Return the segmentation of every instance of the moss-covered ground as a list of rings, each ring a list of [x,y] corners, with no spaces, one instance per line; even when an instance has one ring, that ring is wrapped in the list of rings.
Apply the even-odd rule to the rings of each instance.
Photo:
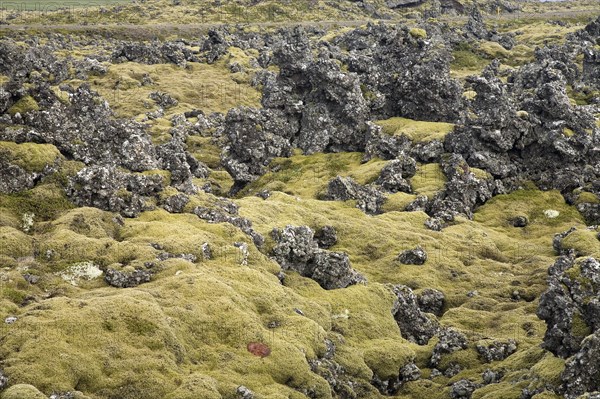
[[[22,230],[22,217],[48,198],[35,196],[35,190],[52,190],[50,184],[34,188],[23,203],[14,201],[12,196],[0,196],[2,211],[0,260],[3,264],[0,317],[16,316],[16,323],[2,325],[2,367],[13,383],[30,384],[43,392],[76,390],[91,398],[152,398],[233,397],[237,385],[245,385],[263,398],[304,397],[299,390],[311,390],[319,398],[331,397],[326,380],[311,372],[307,361],[324,355],[326,337],[337,343],[336,361],[367,386],[374,374],[383,379],[396,375],[400,367],[413,360],[428,375],[430,352],[437,339],[422,348],[403,339],[391,313],[393,299],[389,284],[406,284],[418,293],[425,288],[436,288],[446,295],[445,311],[439,322],[465,332],[473,343],[493,339],[516,339],[519,351],[502,363],[485,365],[473,347],[444,357],[440,368],[459,363],[465,370],[451,378],[442,377],[405,384],[398,397],[447,397],[447,384],[460,378],[479,379],[485,368],[503,369],[507,376],[502,383],[477,390],[477,398],[514,397],[524,383],[515,384],[525,376],[537,376],[540,385],[555,382],[563,364],[538,348],[545,327],[535,315],[538,297],[545,288],[546,268],[553,260],[552,235],[577,225],[584,232],[583,220],[573,206],[566,205],[560,193],[524,190],[493,198],[475,213],[474,221],[463,219],[439,233],[424,228],[425,213],[401,211],[400,207],[377,216],[367,216],[349,203],[318,200],[321,189],[336,175],[352,176],[363,185],[373,181],[385,162],[376,159],[361,165],[362,153],[301,155],[274,161],[280,171],[265,175],[236,200],[241,215],[253,221],[254,228],[268,238],[271,229],[288,225],[335,226],[340,241],[331,249],[348,253],[353,267],[367,277],[369,283],[326,292],[314,281],[289,272],[283,286],[276,276],[280,267],[253,246],[246,236],[229,224],[209,224],[190,214],[173,215],[161,210],[149,211],[120,225],[113,214],[90,208],[69,209],[57,198],[27,233]],[[154,281],[131,289],[108,288],[101,278],[70,280],[61,276],[84,261],[103,268],[131,269],[156,261]],[[436,170],[422,164],[413,180],[415,193],[431,193],[444,184]],[[430,254],[424,266],[400,265],[396,260],[398,253],[419,244]],[[245,349],[248,342],[266,342],[273,351],[266,359],[256,358]],[[192,253],[199,259],[194,263],[180,259],[157,262],[155,257],[161,252]],[[241,254],[233,242],[248,242],[250,250],[248,266],[241,266]],[[531,223],[525,228],[514,228],[509,221],[516,216],[527,216]],[[274,191],[267,201],[249,194],[265,187]],[[201,244],[209,242],[214,258],[203,260]],[[191,199],[196,203],[212,202],[209,193]],[[41,277],[34,285],[23,278],[24,273]],[[550,220],[543,211],[558,210],[559,216]],[[378,397],[374,388],[364,397]]]
[[[366,186],[374,182],[387,161],[375,158],[363,164],[364,153],[295,155],[271,161],[267,173],[230,199],[267,240],[261,252],[242,231],[227,223],[210,224],[191,213],[196,206],[212,206],[220,200],[213,194],[194,194],[182,214],[171,214],[157,207],[129,220],[95,208],[75,208],[63,192],[68,178],[85,166],[64,157],[53,145],[0,142],[0,157],[33,173],[44,173],[33,189],[0,196],[0,367],[9,377],[9,388],[1,392],[0,399],[33,399],[71,390],[78,399],[235,399],[238,385],[249,387],[261,399],[333,398],[328,381],[310,369],[309,361],[325,357],[328,339],[337,345],[334,359],[356,383],[360,398],[383,398],[371,383],[374,376],[382,380],[396,377],[401,367],[414,361],[424,378],[404,384],[395,398],[448,398],[451,384],[465,377],[481,384],[485,369],[504,372],[501,382],[484,386],[473,393],[473,399],[519,398],[523,389],[556,385],[565,363],[540,348],[546,325],[535,316],[540,295],[546,288],[547,267],[554,262],[553,234],[577,227],[562,243],[580,255],[600,257],[600,242],[584,222],[575,205],[568,205],[559,192],[530,188],[495,197],[476,210],[472,221],[462,217],[440,232],[425,228],[426,213],[404,211],[419,195],[434,196],[447,182],[438,163],[420,164],[410,181],[412,193],[387,194],[382,214],[374,216],[361,212],[353,201],[323,201],[329,180],[345,175]],[[135,63],[109,64],[107,74],[90,76],[87,82],[105,98],[118,116],[145,121],[156,144],[169,140],[172,116],[195,109],[223,113],[237,105],[260,106],[260,92],[250,84],[257,53],[230,47],[228,55],[211,66],[203,63],[143,65]],[[134,2],[106,13],[59,12],[47,16],[48,23],[96,22],[197,23],[236,15],[256,21],[364,17],[364,11],[350,1],[345,9],[334,2],[259,2],[256,7],[205,8],[206,1],[149,1],[145,8]],[[288,271],[282,285],[278,275],[280,268],[267,254],[274,244],[269,232],[287,225],[334,226],[339,240],[330,250],[347,252],[353,268],[366,277],[369,282],[327,292],[312,280]],[[451,377],[431,375],[430,357],[438,337],[422,347],[403,338],[392,313],[394,299],[390,287],[405,284],[418,294],[430,287],[444,292],[446,300],[439,324],[462,331],[469,339],[469,348],[442,356],[440,370],[459,365],[462,371]],[[511,67],[527,62],[544,39],[557,42],[586,22],[577,19],[564,26],[497,19],[498,31],[516,33],[517,46],[508,51],[491,42],[462,43],[455,49],[452,73],[459,77],[478,72],[496,57]],[[199,186],[210,181],[215,195],[227,194],[234,181],[220,166],[221,147],[210,131],[187,137],[188,152],[211,168],[210,177],[194,181]],[[441,141],[454,125],[394,118],[377,122],[388,135],[405,135],[414,142]],[[99,271],[153,270],[152,280],[135,288],[118,289],[107,285]],[[475,345],[515,339],[518,351],[503,361],[484,363]],[[160,117],[146,121],[146,113],[158,110],[148,94],[155,91],[168,93],[179,102]],[[427,251],[429,260],[422,266],[399,264],[398,254],[419,245]],[[246,350],[251,341],[269,345],[272,354],[260,359]],[[24,96],[7,113],[25,113],[39,106]],[[81,58],[94,53],[93,45],[56,54]],[[157,260],[163,252],[195,255],[195,262],[177,258]],[[513,218],[525,215],[530,223],[524,228],[513,227]],[[240,241],[249,245],[247,264],[237,245]],[[342,27],[322,34],[325,41],[347,28]],[[578,202],[593,202],[597,199],[583,192]],[[239,62],[245,71],[232,73],[229,65]],[[569,92],[574,101],[584,101],[580,92]],[[15,23],[31,21],[29,14],[21,14]],[[266,200],[254,195],[264,190],[272,192]],[[204,258],[204,243],[210,246],[212,258]],[[546,399],[557,397],[545,392],[534,397]],[[161,198],[177,193],[169,187]],[[473,170],[480,178],[486,172]]]

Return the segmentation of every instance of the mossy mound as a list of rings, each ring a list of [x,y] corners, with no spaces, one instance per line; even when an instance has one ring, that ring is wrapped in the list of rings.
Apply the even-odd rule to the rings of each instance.
[[[446,135],[454,129],[454,125],[450,123],[440,122],[432,122],[411,120],[406,118],[395,117],[385,120],[377,121],[376,123],[381,126],[386,134],[393,135],[404,135],[415,142],[429,142],[433,140],[438,140],[442,141]]]
[[[42,172],[46,167],[54,164],[58,159],[63,158],[56,147],[50,144],[40,144],[28,143],[18,144],[11,142],[0,141],[0,155],[8,161],[21,167],[30,172]]]
[[[47,399],[47,397],[32,385],[24,384],[18,384],[10,387],[1,395],[2,399]]]
[[[17,114],[23,115],[29,112],[34,111],[39,111],[39,106],[36,100],[31,96],[24,96],[9,108],[8,112],[13,116]]]

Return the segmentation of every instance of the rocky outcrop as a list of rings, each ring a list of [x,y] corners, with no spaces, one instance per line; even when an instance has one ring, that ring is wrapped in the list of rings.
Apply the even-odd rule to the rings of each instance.
[[[386,198],[375,188],[371,186],[364,186],[357,183],[350,177],[343,177],[339,176],[329,182],[326,194],[325,193],[324,199],[329,200],[344,201],[351,200],[356,200],[356,207],[369,214],[376,214],[381,213],[381,208]]]
[[[34,186],[35,175],[28,172],[19,166],[10,163],[4,158],[0,158],[0,176],[3,176],[0,180],[0,193],[6,193],[6,194],[18,192],[30,188]],[[0,156],[2,155],[0,151]]]
[[[556,355],[565,358],[569,357],[580,351],[583,339],[600,328],[600,302],[598,298],[600,291],[600,264],[595,258],[585,258],[576,261],[573,255],[562,255],[549,269],[548,290],[542,294],[537,314],[547,325],[543,346]]]
[[[438,332],[439,328],[437,321],[423,313],[418,306],[417,297],[410,288],[400,285],[393,287],[393,291],[397,298],[392,309],[392,313],[400,329],[402,337],[412,342],[415,342],[420,345],[426,345],[433,336]]]
[[[408,265],[422,265],[426,262],[427,258],[427,253],[422,247],[418,246],[416,248],[408,250],[403,251],[398,257],[398,261],[403,264]]]
[[[152,274],[150,271],[138,269],[134,271],[128,272],[124,271],[120,271],[113,269],[107,269],[105,272],[105,281],[110,285],[117,288],[128,288],[135,287],[141,284],[149,282],[151,279]]]
[[[482,344],[476,346],[477,351],[485,362],[499,361],[503,360],[517,351],[517,345],[516,341],[511,339],[505,342],[495,341],[491,343],[486,345]]]
[[[436,368],[438,367],[444,355],[458,351],[467,349],[468,343],[466,336],[460,332],[456,330],[448,328],[443,328],[439,333],[439,340],[434,347],[432,353],[430,360],[430,365]]]
[[[600,140],[599,131],[594,122],[594,118],[585,107],[571,105],[565,86],[571,80],[577,80],[577,69],[564,53],[571,54],[570,50],[559,51],[553,48],[546,48],[536,51],[536,61],[520,68],[509,77],[510,84],[505,84],[497,77],[499,64],[493,62],[480,76],[469,78],[468,82],[477,94],[469,105],[473,116],[468,116],[465,124],[446,136],[445,147],[447,151],[462,154],[469,165],[486,170],[506,188],[515,187],[516,180],[533,180],[543,189],[557,189],[566,194],[579,187],[585,187],[598,179],[599,171],[589,165],[598,165],[600,154],[596,149]]]
[[[49,105],[45,110],[30,112],[26,115],[23,128],[0,131],[0,139],[7,141],[45,143],[53,144],[68,158],[83,162],[88,165],[101,164],[119,166],[138,172],[158,168],[155,149],[143,125],[133,121],[115,119],[107,102],[84,85],[72,91],[68,105],[60,102],[52,92],[42,89],[33,94],[38,97],[39,103]]]
[[[597,397],[600,386],[600,334],[597,330],[595,333],[590,335],[583,340],[581,344],[581,349],[572,357],[567,360],[565,365],[565,369],[561,375],[563,383],[562,390],[566,399],[575,399],[586,393],[591,393],[590,398]]]
[[[446,302],[445,295],[440,291],[435,289],[429,288],[425,288],[421,293],[417,295],[418,304],[421,311],[427,313],[431,313],[439,317],[443,314],[445,303]]]
[[[131,174],[122,172],[114,167],[104,166],[93,166],[82,169],[71,179],[66,189],[67,196],[77,205],[95,207],[108,211],[117,212],[126,217],[136,217],[146,206],[146,197],[153,197],[163,190],[163,178],[158,175],[151,175]]]
[[[386,191],[392,193],[400,192],[411,193],[412,191],[409,181],[407,180],[415,175],[416,171],[416,163],[413,158],[406,156],[400,156],[399,159],[392,160],[382,168],[379,178],[375,182],[375,184],[379,185]]]
[[[444,190],[440,192],[426,204],[425,208],[428,214],[437,219],[447,221],[453,220],[456,215],[463,215],[469,218],[473,218],[473,211],[492,197],[497,189],[495,182],[491,179],[483,179],[476,177],[462,157],[456,154],[453,154],[443,159],[441,163],[447,182],[445,183]]]
[[[118,46],[111,56],[114,63],[130,62],[134,62],[142,64],[149,64],[172,63],[184,68],[188,62],[198,62],[199,60],[190,49],[180,42],[156,42],[152,43],[126,42]]]
[[[312,279],[319,283],[324,289],[331,289],[344,288],[354,284],[366,282],[366,279],[352,268],[347,254],[343,252],[333,252],[320,249],[317,244],[312,229],[306,226],[287,226],[283,229],[274,229],[271,234],[276,243],[271,254],[284,270],[292,270],[297,272],[301,275]]]
[[[441,43],[443,39],[438,34],[435,27],[429,25],[424,27],[426,31],[426,38],[411,34],[409,29],[404,26],[378,25],[368,24],[366,28],[359,28],[338,37],[333,43],[349,52],[340,54],[341,61],[348,66],[349,71],[357,74],[364,87],[364,91],[369,101],[372,119],[386,119],[393,116],[400,116],[419,120],[448,121],[452,122],[457,120],[463,103],[461,85],[449,76],[449,64],[452,56]]]
[[[197,215],[200,219],[204,220],[210,223],[228,223],[238,228],[252,239],[254,243],[257,247],[261,247],[264,243],[264,237],[253,229],[252,222],[248,219],[238,215],[238,209],[236,205],[230,202],[225,202],[224,206],[210,208],[201,206],[194,208],[193,213]]]

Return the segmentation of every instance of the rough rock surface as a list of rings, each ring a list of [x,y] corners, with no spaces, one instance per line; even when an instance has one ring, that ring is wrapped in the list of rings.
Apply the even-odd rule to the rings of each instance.
[[[411,289],[405,286],[399,285],[394,287],[393,292],[397,297],[392,309],[392,313],[400,328],[401,333],[404,338],[421,345],[426,345],[433,336],[438,332],[439,326],[436,320],[429,317],[419,309],[416,296]]]
[[[437,316],[441,316],[443,312],[445,303],[445,295],[440,291],[435,289],[427,288],[417,295],[419,307],[422,311],[427,313],[431,313]]]
[[[517,351],[517,345],[516,341],[511,339],[505,342],[496,341],[488,345],[477,345],[476,347],[477,351],[486,362],[499,361],[503,360],[512,354]]]
[[[128,288],[135,287],[143,283],[150,282],[152,274],[149,270],[140,270],[140,269],[130,272],[120,271],[113,269],[107,269],[105,272],[105,281],[110,285],[114,287],[121,288]]]
[[[598,360],[600,355],[600,335],[597,331],[585,338],[581,344],[581,349],[572,357],[566,361],[565,369],[561,376],[563,383],[562,389],[565,397],[568,399],[575,399],[587,392],[592,392],[600,390],[600,364]]]
[[[452,353],[461,350],[467,349],[468,343],[466,336],[460,332],[456,330],[448,328],[443,328],[439,333],[439,340],[434,347],[430,361],[431,366],[438,367],[443,355]]]
[[[136,217],[146,206],[145,197],[156,196],[163,188],[163,178],[158,175],[147,175],[125,173],[113,167],[93,166],[82,169],[70,181],[66,191],[70,199],[78,206],[92,206],[105,210],[119,213],[127,217]]]
[[[549,269],[548,290],[542,294],[537,314],[547,325],[543,346],[556,355],[565,358],[569,357],[580,351],[583,339],[600,328],[600,302],[598,298],[600,291],[600,264],[595,258],[584,258],[576,261],[573,255],[562,255]]]
[[[272,253],[276,261],[281,265],[284,270],[295,270],[302,276],[311,278],[316,281],[325,289],[331,289],[344,288],[367,280],[352,268],[349,261],[348,255],[342,252],[333,252],[320,249],[315,241],[313,230],[306,226],[287,226],[283,229],[274,229],[271,234],[276,243]]]
[[[381,208],[386,198],[375,188],[371,186],[364,186],[357,183],[350,177],[341,177],[339,176],[329,182],[325,199],[341,201],[353,200],[357,201],[356,207],[369,214],[377,214],[381,212]]]
[[[418,246],[414,249],[408,250],[402,252],[398,257],[398,261],[403,264],[408,265],[422,265],[426,262],[427,258],[427,253],[422,247]]]

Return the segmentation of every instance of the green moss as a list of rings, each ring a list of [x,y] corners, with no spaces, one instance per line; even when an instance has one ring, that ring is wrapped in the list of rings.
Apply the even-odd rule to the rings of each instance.
[[[382,340],[372,340],[367,348],[364,352],[364,359],[365,363],[373,372],[377,376],[382,380],[393,378],[398,376],[400,368],[414,360],[415,354],[406,344],[403,340],[398,340],[384,339]]]
[[[30,96],[26,96],[18,100],[14,105],[9,108],[8,112],[12,115],[14,115],[18,113],[22,115],[32,111],[39,111],[39,106],[34,98]]]
[[[425,164],[419,165],[416,174],[411,180],[411,185],[413,190],[416,194],[425,195],[431,198],[438,192],[443,189],[447,180],[439,164],[435,163]]]
[[[545,383],[555,386],[559,386],[561,383],[561,378],[560,376],[565,366],[565,360],[555,356],[550,353],[545,353],[542,359],[534,365],[531,369],[531,371],[541,378]]]
[[[374,159],[362,164],[363,153],[318,153],[309,155],[295,155],[289,158],[279,158],[272,161],[269,168],[272,170],[247,187],[241,192],[240,196],[250,195],[265,189],[273,191],[283,191],[291,195],[295,195],[305,198],[317,198],[326,188],[329,181],[339,175],[351,177],[360,184],[368,184],[377,179],[386,162],[379,159]]]
[[[188,136],[186,143],[188,147],[188,151],[199,161],[204,163],[211,168],[221,168],[220,154],[221,156],[221,148],[213,142],[213,138],[209,137],[195,136]]]
[[[2,399],[46,399],[47,397],[41,392],[32,385],[22,384],[18,384],[10,387],[2,394]]]
[[[410,35],[416,38],[424,39],[427,38],[427,33],[424,29],[418,28],[411,28],[409,32]]]
[[[590,203],[595,204],[600,203],[600,198],[596,195],[590,192],[585,191],[581,191],[578,196],[576,202],[577,204],[586,203]]]
[[[597,238],[598,233],[592,230],[584,229],[579,229],[574,231],[562,240],[561,244],[564,249],[574,249],[578,256],[583,256],[600,255],[600,242]]]
[[[567,137],[571,137],[575,134],[573,130],[569,128],[565,127],[563,130],[563,134]]]
[[[168,394],[164,399],[195,399],[199,398],[214,399],[221,399],[222,397],[218,390],[218,386],[217,381],[212,378],[205,376],[196,374],[192,374],[191,376],[187,377],[183,383],[174,391]]]
[[[588,326],[583,317],[579,312],[575,312],[572,319],[571,326],[571,332],[573,336],[583,338],[587,336],[592,332],[590,327]]]
[[[405,118],[396,117],[375,122],[382,127],[384,133],[391,135],[404,135],[415,142],[429,142],[433,140],[443,140],[446,135],[454,129],[454,125],[449,123],[439,122],[418,121]]]
[[[0,229],[0,254],[15,258],[30,256],[33,254],[33,243],[32,238],[21,231],[17,230],[14,228],[6,226],[2,226]]]
[[[11,142],[4,142],[0,141],[0,153],[3,157],[8,158],[9,162],[13,163],[30,172],[41,172],[46,166],[54,164],[58,158],[62,158],[61,154],[55,146],[48,144],[40,144],[28,143],[18,144]]]
[[[30,213],[35,215],[35,220],[50,220],[66,210],[73,208],[73,206],[67,198],[63,189],[55,184],[50,183],[48,184],[40,184],[32,189],[13,194],[0,195],[0,208],[4,208],[9,210],[15,215],[19,215],[19,219],[24,213]]]

